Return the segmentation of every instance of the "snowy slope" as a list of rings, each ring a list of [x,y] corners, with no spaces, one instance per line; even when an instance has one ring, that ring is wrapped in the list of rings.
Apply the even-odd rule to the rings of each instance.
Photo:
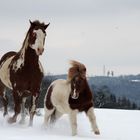
[[[25,125],[21,125],[17,123],[11,125],[7,123],[6,118],[3,118],[2,113],[1,111],[0,114],[0,139],[3,140],[61,140],[71,140],[69,139],[78,140],[82,140],[86,139],[86,140],[90,139],[99,140],[140,140],[140,111],[115,110],[103,109],[95,109],[96,116],[98,125],[101,133],[101,135],[97,136],[92,133],[91,130],[90,125],[86,116],[84,113],[79,114],[78,117],[78,135],[73,137],[72,135],[71,137],[71,132],[69,120],[67,115],[65,115],[56,122],[55,126],[45,129],[43,126],[43,116],[35,116],[34,121],[34,125],[33,127],[29,127],[27,126],[28,122],[28,118],[27,116],[27,121]]]

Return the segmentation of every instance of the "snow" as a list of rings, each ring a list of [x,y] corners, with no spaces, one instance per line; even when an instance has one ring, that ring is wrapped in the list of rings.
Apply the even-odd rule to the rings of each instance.
[[[3,140],[40,140],[59,140],[71,140],[69,139],[78,140],[88,140],[92,139],[97,140],[140,140],[140,111],[128,110],[123,110],[103,109],[95,109],[95,111],[97,122],[98,125],[101,133],[101,135],[97,136],[91,131],[90,124],[88,121],[88,119],[84,113],[82,113],[78,114],[77,118],[78,124],[78,135],[76,136],[71,136],[71,132],[69,120],[68,115],[65,115],[58,120],[54,126],[50,126],[49,128],[44,128],[43,123],[43,115],[39,116],[35,116],[34,120],[34,124],[33,127],[28,127],[28,125],[29,117],[26,118],[26,124],[21,126],[18,122],[20,118],[20,115],[17,122],[18,123],[12,124],[13,125],[7,123],[7,118],[9,117],[3,118],[1,110],[0,113],[0,139]]]
[[[133,82],[140,82],[140,80],[130,80]]]

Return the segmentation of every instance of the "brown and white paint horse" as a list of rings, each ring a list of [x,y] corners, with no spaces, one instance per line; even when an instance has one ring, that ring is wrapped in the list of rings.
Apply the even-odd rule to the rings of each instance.
[[[6,87],[10,88],[13,92],[14,105],[14,114],[7,122],[12,123],[16,122],[17,117],[21,110],[21,118],[20,122],[24,124],[25,118],[25,104],[27,96],[31,96],[30,116],[30,120],[29,125],[33,125],[33,117],[35,113],[38,98],[40,90],[40,86],[43,76],[43,69],[41,64],[39,60],[39,55],[43,54],[46,33],[45,31],[49,24],[40,23],[40,22],[36,20],[37,21],[31,22],[30,20],[30,27],[27,33],[24,41],[22,47],[19,52],[9,52],[7,53],[1,58],[0,63],[0,95],[1,95],[3,99],[4,109],[4,115],[8,114],[7,113],[7,106],[8,102],[7,97],[5,93],[5,87]]]
[[[69,114],[70,118],[71,127],[72,131],[72,135],[76,135],[77,133],[77,120],[76,116],[78,112],[82,112],[84,111],[87,115],[91,124],[91,126],[95,134],[100,134],[98,127],[96,123],[96,118],[94,113],[93,100],[92,93],[89,87],[86,77],[86,69],[84,65],[76,61],[71,61],[72,67],[69,69],[68,76],[67,80],[65,80],[59,79],[54,81],[49,87],[46,94],[44,102],[44,107],[45,113],[44,120],[44,124],[47,126],[49,122],[51,122],[50,123],[55,121],[59,118],[64,114]]]

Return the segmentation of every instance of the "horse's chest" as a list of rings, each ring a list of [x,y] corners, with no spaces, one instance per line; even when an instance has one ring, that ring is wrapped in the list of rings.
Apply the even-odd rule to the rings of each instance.
[[[71,109],[78,109],[81,113],[83,111],[87,111],[89,108],[93,106],[93,103],[92,98],[87,97],[89,96],[81,95],[81,97],[80,95],[78,99],[71,99],[73,98],[69,97],[69,104]]]
[[[12,83],[13,86],[17,86],[15,87],[17,88],[29,89],[35,86],[39,86],[41,82],[43,75],[43,74],[39,68],[34,68],[28,67],[30,68],[24,67],[15,72],[14,70],[11,70],[11,74],[10,79]]]

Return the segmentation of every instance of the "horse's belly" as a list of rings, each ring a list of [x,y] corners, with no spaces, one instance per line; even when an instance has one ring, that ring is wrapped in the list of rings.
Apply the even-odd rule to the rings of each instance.
[[[3,83],[4,85],[5,83],[5,87],[6,86],[11,89],[12,89],[12,86],[10,80],[10,73],[9,64],[10,64],[13,57],[12,57],[8,59],[0,66],[0,78]]]
[[[70,112],[70,108],[68,104],[64,104],[60,103],[62,104],[56,105],[57,110],[62,113],[65,114],[69,113]]]

